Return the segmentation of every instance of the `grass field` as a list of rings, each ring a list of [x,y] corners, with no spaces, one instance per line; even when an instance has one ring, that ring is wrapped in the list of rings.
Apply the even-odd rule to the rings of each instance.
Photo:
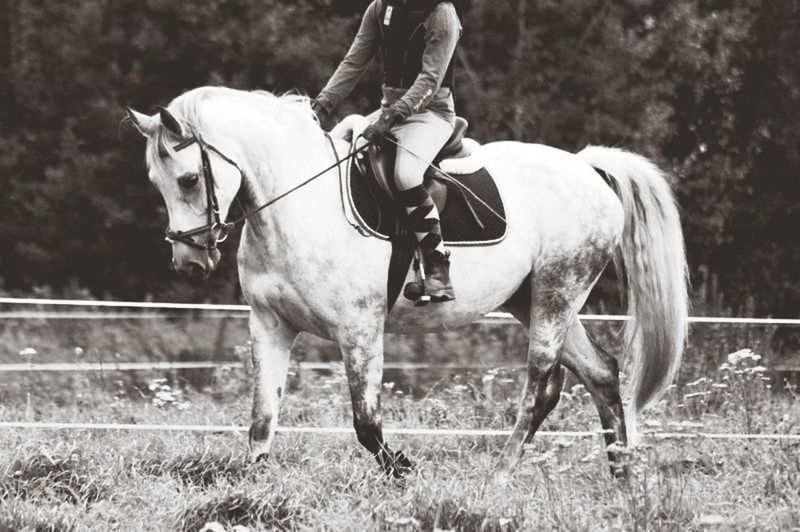
[[[405,451],[416,462],[415,472],[403,481],[386,480],[352,436],[280,434],[268,463],[247,464],[245,435],[148,432],[5,430],[0,433],[0,530],[199,530],[211,523],[212,530],[231,530],[237,525],[253,530],[783,530],[800,529],[800,442],[648,438],[629,458],[632,474],[628,480],[611,480],[599,436],[581,439],[536,437],[510,486],[499,491],[486,485],[502,444],[502,438],[390,437],[390,444]],[[2,381],[0,420],[247,425],[250,402],[246,369],[185,375],[91,373],[66,375],[16,374]],[[745,352],[719,368],[675,388],[641,420],[643,430],[664,431],[800,433],[800,401],[791,389],[773,393],[779,383],[768,382],[759,360]],[[509,428],[514,421],[520,374],[507,368],[486,371],[398,378],[384,385],[385,425],[408,428]],[[343,373],[291,375],[281,419],[284,426],[350,426],[351,418]],[[568,388],[543,430],[595,430],[600,427],[586,392],[578,385]]]

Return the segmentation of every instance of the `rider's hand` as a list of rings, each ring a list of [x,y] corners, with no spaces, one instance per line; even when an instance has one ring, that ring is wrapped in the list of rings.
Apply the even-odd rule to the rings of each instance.
[[[400,121],[401,118],[399,112],[390,108],[388,108],[383,110],[378,118],[373,122],[363,131],[362,136],[371,142],[378,143],[386,137],[391,136],[390,131],[393,126]]]
[[[316,99],[311,99],[310,103],[312,110],[315,114],[319,123],[322,124],[327,117],[329,113],[327,109]]]

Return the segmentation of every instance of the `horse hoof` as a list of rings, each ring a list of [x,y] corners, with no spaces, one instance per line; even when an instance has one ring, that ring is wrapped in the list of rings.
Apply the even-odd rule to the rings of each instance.
[[[266,463],[267,462],[269,458],[269,454],[267,453],[263,453],[257,454],[251,453],[250,460],[252,464]]]
[[[250,458],[251,463],[256,463],[260,461],[265,461],[268,459],[272,442],[271,438],[267,437],[266,439],[255,439],[251,438],[249,442]]]
[[[612,477],[616,480],[627,480],[630,475],[630,471],[628,465],[611,465],[610,469]]]
[[[414,466],[412,462],[408,459],[402,451],[393,452],[389,451],[383,458],[381,461],[386,474],[396,479],[400,479],[403,478],[413,470]]]

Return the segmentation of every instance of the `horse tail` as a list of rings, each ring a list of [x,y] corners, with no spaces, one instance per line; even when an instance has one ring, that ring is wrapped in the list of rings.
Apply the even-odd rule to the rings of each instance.
[[[687,336],[688,310],[688,271],[679,214],[671,189],[662,172],[654,163],[644,157],[615,148],[588,146],[577,155],[591,165],[609,182],[623,205],[625,219],[622,240],[615,252],[614,261],[617,271],[627,279],[628,312],[631,318],[624,327],[625,356],[630,374],[630,403],[627,410],[629,440],[635,445],[637,414],[658,398],[673,381],[679,368]]]

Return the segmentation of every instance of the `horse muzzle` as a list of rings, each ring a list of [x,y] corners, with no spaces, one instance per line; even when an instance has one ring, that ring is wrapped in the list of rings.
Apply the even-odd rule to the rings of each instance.
[[[176,241],[173,245],[173,266],[176,271],[181,274],[194,279],[206,279],[216,268],[220,259],[220,253],[218,249],[200,250],[185,245]]]

